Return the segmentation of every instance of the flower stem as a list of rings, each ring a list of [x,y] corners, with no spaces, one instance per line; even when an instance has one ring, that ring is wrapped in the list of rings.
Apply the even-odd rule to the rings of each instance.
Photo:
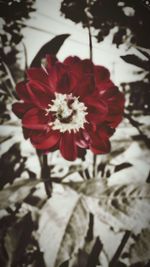
[[[87,23],[89,38],[89,52],[91,63],[93,60],[93,51],[92,38],[91,29],[88,16],[87,14]],[[93,157],[93,178],[96,178],[96,167],[97,155],[94,154]],[[95,85],[94,75],[91,76],[91,77],[93,85],[94,87]],[[93,66],[91,71],[93,74],[94,69],[93,71]]]
[[[93,52],[92,39],[91,30],[90,25],[88,20],[88,27],[89,41],[89,46],[90,54],[89,52],[90,56],[90,60],[93,61]]]
[[[46,193],[48,198],[50,198],[52,193],[52,182],[50,176],[50,168],[48,164],[47,155],[45,154],[43,154],[41,164],[41,176],[44,183]]]

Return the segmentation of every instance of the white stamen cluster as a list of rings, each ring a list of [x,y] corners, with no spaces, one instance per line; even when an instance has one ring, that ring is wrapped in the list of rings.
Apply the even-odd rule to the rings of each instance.
[[[87,108],[84,103],[79,101],[78,97],[72,96],[72,94],[66,95],[68,94],[55,93],[55,99],[52,100],[52,104],[49,104],[47,109],[46,110],[46,115],[51,112],[53,113],[54,117],[54,121],[49,123],[53,130],[58,130],[63,133],[67,131],[72,132],[70,131],[78,132],[80,128],[84,128],[84,123],[86,122],[86,118],[87,112],[86,113]],[[68,120],[69,121],[64,122],[64,120]],[[69,101],[71,101],[71,104],[69,104]]]

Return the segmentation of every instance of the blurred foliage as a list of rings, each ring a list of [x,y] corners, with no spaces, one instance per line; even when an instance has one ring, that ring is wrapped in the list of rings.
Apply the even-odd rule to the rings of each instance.
[[[150,10],[142,0],[136,1],[138,0],[110,0],[90,0],[92,1],[84,0],[63,0],[61,4],[61,11],[65,17],[70,19],[76,23],[82,23],[83,27],[87,27],[87,20],[89,20],[91,26],[98,31],[96,37],[98,42],[102,41],[110,32],[115,26],[116,30],[113,38],[113,42],[118,46],[125,42],[129,39],[131,43],[140,46],[148,48],[150,47],[149,29],[150,19]]]
[[[150,115],[150,105],[149,101],[150,97],[150,42],[149,34],[150,16],[150,5],[149,1],[139,0],[140,1],[134,0],[133,1],[127,0],[90,0],[92,1],[85,0],[81,1],[75,0],[63,0],[60,9],[65,18],[70,19],[76,23],[82,23],[82,27],[87,27],[90,25],[98,42],[103,41],[111,32],[112,36],[112,43],[118,47],[124,43],[129,51],[130,47],[135,47],[135,54],[126,55],[121,57],[125,62],[139,68],[135,74],[143,75],[142,79],[134,82],[122,83],[121,87],[125,94],[126,98],[126,103],[125,116],[134,127],[136,127],[139,133],[140,137],[146,144],[149,147],[150,140],[141,132],[140,125],[138,122],[138,116],[143,115]],[[140,56],[137,56],[137,52],[140,52]]]
[[[22,40],[23,36],[21,31],[25,26],[24,24],[25,20],[30,18],[30,13],[36,10],[33,7],[34,2],[35,4],[35,0],[6,0],[8,1],[2,0],[4,1],[0,1],[0,18],[1,22],[0,41],[0,53],[1,61],[3,61],[10,66],[16,62],[18,51],[17,47],[16,47]]]
[[[130,54],[131,55],[121,56],[121,57],[124,61],[137,67],[141,69],[139,73],[143,75],[143,79],[140,81],[133,82],[121,84],[125,93],[130,93],[129,99],[129,103],[128,108],[127,106],[128,111],[133,112],[133,113],[138,111],[143,112],[144,115],[150,115],[150,101],[149,103],[150,95],[150,50],[148,51],[143,50],[142,48],[138,48],[138,50],[145,58],[145,60],[144,60],[136,55]]]
[[[18,45],[22,42],[23,38],[22,30],[25,26],[25,21],[30,18],[30,13],[35,11],[34,4],[36,0],[18,0],[20,1],[14,0],[2,0],[0,3],[0,116],[1,114],[0,122],[2,123],[10,119],[10,115],[7,108],[11,102],[11,98],[15,95],[15,83],[23,77],[23,72],[18,64],[19,49]]]

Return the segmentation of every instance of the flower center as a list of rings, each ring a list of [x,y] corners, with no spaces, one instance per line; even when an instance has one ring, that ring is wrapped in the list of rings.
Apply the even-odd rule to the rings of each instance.
[[[68,94],[55,93],[55,99],[52,100],[52,104],[49,104],[47,109],[46,110],[46,116],[48,113],[52,113],[54,120],[54,121],[49,123],[50,126],[52,126],[52,129],[61,131],[59,132],[64,132],[73,130],[75,132],[79,131],[80,128],[84,128],[84,123],[86,122],[86,118],[87,112],[86,113],[87,108],[84,103],[79,101],[78,97],[72,96],[72,94],[66,95]]]

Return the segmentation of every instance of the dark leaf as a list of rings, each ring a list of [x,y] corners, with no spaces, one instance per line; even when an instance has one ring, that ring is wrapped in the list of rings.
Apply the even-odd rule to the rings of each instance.
[[[25,167],[25,164],[26,158],[21,156],[20,145],[21,144],[17,143],[12,146],[11,147],[7,152],[3,154],[0,160],[0,189],[2,189],[5,184],[9,183],[11,184],[17,177],[21,176],[21,174],[23,171]]]
[[[99,256],[101,251],[103,247],[103,246],[99,238],[100,237],[93,237],[95,238],[91,241],[86,241],[83,248],[79,250],[77,257],[74,260],[72,265],[70,266],[77,267],[96,267],[99,263]]]
[[[19,263],[27,245],[28,245],[29,241],[31,237],[31,234],[33,230],[33,224],[30,212],[23,217],[24,218],[18,219],[18,220],[13,226],[9,228],[5,237],[4,241],[4,245],[7,252],[8,258],[8,266],[17,266],[17,263]]]
[[[115,166],[114,172],[117,172],[123,169],[128,168],[132,166],[132,164],[127,162],[122,163],[120,164]]]
[[[69,267],[69,260],[68,260],[64,262],[58,267]]]
[[[93,235],[94,221],[94,217],[92,213],[90,213],[89,216],[89,227],[86,238],[87,241],[91,241],[93,239]]]
[[[99,238],[100,237],[97,237],[94,245],[90,254],[88,261],[87,267],[96,267],[98,265],[99,259],[99,255],[101,251],[103,246]]]
[[[115,265],[114,267],[127,267],[127,265],[120,261],[118,261]]]
[[[67,38],[71,35],[69,34],[61,34],[63,35],[59,35],[55,37],[44,45],[39,51],[32,61],[30,66],[33,67],[40,67],[41,65],[41,60],[46,56],[44,55],[49,54],[56,55],[59,50],[66,39]]]
[[[148,57],[146,58],[150,60],[150,53],[147,52],[149,51],[147,51],[143,48],[142,47],[138,47],[138,49],[140,52],[141,53],[146,57]]]
[[[150,171],[146,181],[148,183],[150,183]]]
[[[150,66],[149,61],[145,60],[143,60],[137,56],[135,55],[124,55],[126,56],[121,56],[122,59],[126,62],[130,64],[136,65],[138,67],[142,68],[146,70],[150,70]]]

